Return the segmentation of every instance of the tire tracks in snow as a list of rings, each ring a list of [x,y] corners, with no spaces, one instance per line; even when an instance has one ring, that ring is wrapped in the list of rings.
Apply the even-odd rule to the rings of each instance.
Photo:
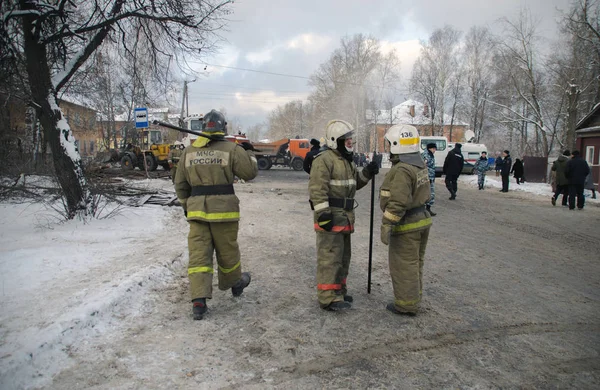
[[[281,367],[266,374],[262,374],[251,380],[224,387],[224,389],[232,389],[251,385],[268,384],[269,386],[281,384],[288,381],[327,372],[333,369],[360,363],[366,359],[370,359],[440,349],[496,339],[527,335],[537,335],[555,333],[593,333],[598,334],[600,330],[600,324],[580,323],[567,324],[551,323],[531,323],[510,324],[482,329],[465,329],[448,332],[440,332],[414,339],[404,338],[363,348],[355,349],[336,354],[319,357],[288,366]],[[562,367],[567,372],[575,372],[585,370],[600,370],[600,363],[587,359],[576,359],[563,366],[563,362],[557,362],[553,365]]]

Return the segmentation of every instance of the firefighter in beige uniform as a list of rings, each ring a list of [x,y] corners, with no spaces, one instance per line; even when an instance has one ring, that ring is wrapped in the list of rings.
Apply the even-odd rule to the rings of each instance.
[[[416,315],[422,295],[422,274],[425,252],[431,224],[431,217],[425,206],[430,197],[430,188],[427,168],[419,153],[419,134],[415,127],[407,125],[394,125],[386,132],[385,139],[390,142],[390,157],[392,167],[385,177],[380,192],[380,205],[383,212],[381,231],[381,239],[384,244],[389,245],[389,265],[395,299],[394,303],[387,304],[387,309],[396,314]]]
[[[203,131],[218,139],[214,141],[201,136],[185,149],[180,159],[175,182],[176,193],[184,209],[190,228],[188,239],[189,261],[188,268],[194,319],[200,320],[207,310],[206,299],[212,298],[213,254],[215,250],[218,266],[218,285],[220,290],[232,289],[233,296],[239,296],[250,281],[249,273],[241,273],[240,252],[237,241],[239,218],[239,200],[234,193],[234,175],[246,180],[254,179],[258,172],[257,162],[250,144],[239,145],[225,140],[226,123],[222,113],[213,110],[204,116]]]
[[[172,145],[168,154],[168,161],[171,167],[170,172],[173,183],[175,183],[175,179],[177,170],[177,165],[185,147],[183,143],[177,142],[173,145]]]
[[[316,231],[317,261],[317,295],[321,308],[333,311],[350,307],[351,297],[347,294],[346,283],[351,257],[351,244],[350,235],[354,230],[354,198],[356,191],[366,185],[373,176],[378,173],[378,167],[375,161],[359,172],[354,164],[352,144],[353,127],[343,120],[333,120],[326,126],[326,149],[314,157],[309,182],[309,192],[311,204],[314,210],[314,227]]]

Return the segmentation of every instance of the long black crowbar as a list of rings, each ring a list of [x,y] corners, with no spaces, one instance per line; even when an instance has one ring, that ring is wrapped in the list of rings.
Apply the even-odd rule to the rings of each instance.
[[[169,123],[156,120],[155,119],[152,123],[160,126],[187,133],[198,136],[204,137],[213,140],[224,140],[224,136],[218,136],[207,134],[202,132],[198,132],[190,130],[177,126],[173,125]]]
[[[371,179],[371,193],[370,216],[370,224],[369,247],[368,270],[368,282],[367,291],[369,295],[371,291],[372,260],[373,237],[374,223],[374,211],[375,189],[375,180],[376,174]],[[378,155],[377,158],[374,150],[373,155],[373,161],[379,164],[379,162],[382,158],[382,155]]]

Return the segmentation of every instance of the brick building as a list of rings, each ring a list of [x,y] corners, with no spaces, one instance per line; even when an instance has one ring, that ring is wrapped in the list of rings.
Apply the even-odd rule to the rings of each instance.
[[[382,151],[387,151],[384,147],[384,137],[385,133],[392,125],[401,124],[411,125],[417,128],[421,136],[438,135],[443,135],[451,142],[460,142],[464,141],[464,133],[468,129],[469,125],[459,121],[455,118],[451,125],[452,119],[450,115],[444,115],[443,126],[441,130],[439,125],[432,126],[430,114],[428,106],[414,100],[408,100],[388,110],[367,110],[366,117],[370,127],[375,126],[377,135],[377,150]],[[370,145],[375,145],[375,140],[371,139]],[[374,134],[370,136],[373,138]]]
[[[42,148],[36,137],[44,138],[38,133],[35,118],[35,111],[28,107],[24,101],[17,99],[8,99],[6,104],[2,111],[2,121],[0,121],[1,130],[0,134],[3,138],[18,139],[25,152],[32,153],[35,148],[37,152],[41,152]],[[80,153],[82,157],[92,157],[96,154],[99,134],[96,124],[96,111],[93,109],[80,104],[74,103],[64,100],[59,100],[58,103],[75,137]],[[51,152],[48,148],[47,153]]]

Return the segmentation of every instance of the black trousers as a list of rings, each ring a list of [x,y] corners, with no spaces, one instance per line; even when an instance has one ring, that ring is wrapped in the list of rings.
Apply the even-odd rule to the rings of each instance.
[[[457,183],[458,175],[446,175],[445,179],[445,183],[446,187],[450,193],[452,195],[456,195],[457,189]]]
[[[584,198],[584,185],[574,184],[569,184],[569,199],[568,201],[569,205],[569,209],[575,209],[575,198],[577,198],[577,207],[581,210],[584,206],[585,201]]]
[[[502,175],[502,191],[504,192],[508,192],[509,188],[509,175]]]
[[[558,198],[562,193],[563,197],[562,200],[562,204],[563,206],[567,205],[567,203],[569,192],[569,186],[567,185],[556,185],[556,189],[554,197],[555,200],[558,200]]]

